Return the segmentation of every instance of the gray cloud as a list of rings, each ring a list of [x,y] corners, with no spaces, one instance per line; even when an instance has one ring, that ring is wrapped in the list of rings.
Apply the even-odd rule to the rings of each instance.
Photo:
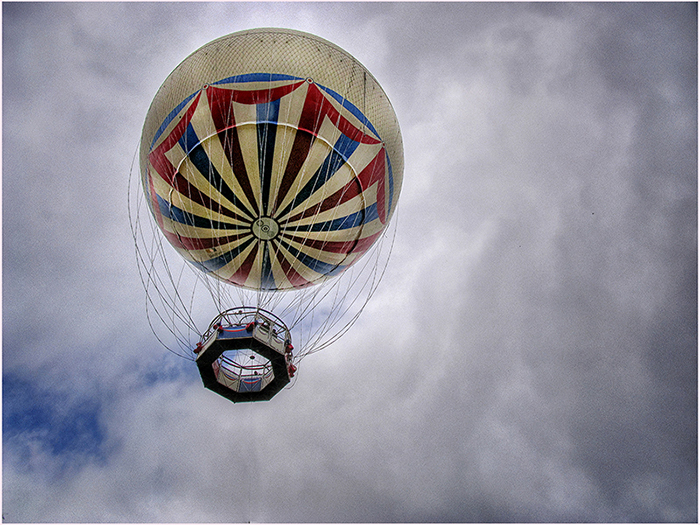
[[[155,3],[41,4],[3,4],[3,512],[6,521],[244,522],[697,521],[697,7],[692,4]],[[399,230],[386,279],[354,328],[334,346],[303,361],[296,384],[268,403],[236,406],[202,388],[195,367],[160,348],[148,328],[126,213],[127,181],[145,113],[160,83],[181,59],[209,40],[236,30],[272,24],[309,31],[340,44],[367,65],[391,98],[401,122],[406,152],[405,181],[398,214]]]

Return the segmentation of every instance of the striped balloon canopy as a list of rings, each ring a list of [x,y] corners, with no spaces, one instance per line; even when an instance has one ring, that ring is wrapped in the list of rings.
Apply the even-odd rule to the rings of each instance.
[[[403,148],[398,121],[386,94],[365,67],[342,49],[316,36],[285,29],[259,29],[231,34],[207,44],[185,59],[168,77],[152,101],[143,130],[140,153],[142,181],[151,212],[164,236],[180,255],[206,273],[231,284],[254,290],[290,290],[314,285],[343,272],[365,254],[384,231],[396,207],[402,182]]]

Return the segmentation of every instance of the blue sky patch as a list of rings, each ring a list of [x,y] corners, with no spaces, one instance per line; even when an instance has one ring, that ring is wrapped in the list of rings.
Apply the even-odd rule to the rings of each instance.
[[[24,433],[32,433],[33,438],[42,440],[45,448],[55,455],[70,453],[78,453],[99,458],[105,457],[102,447],[105,436],[100,420],[101,406],[98,396],[66,399],[65,395],[39,388],[36,384],[12,374],[3,374],[3,443],[6,443],[14,437]]]

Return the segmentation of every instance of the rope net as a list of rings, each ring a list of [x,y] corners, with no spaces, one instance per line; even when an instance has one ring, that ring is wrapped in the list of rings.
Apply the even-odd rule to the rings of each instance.
[[[138,176],[132,166],[129,180],[128,211],[138,271],[145,293],[144,311],[151,330],[161,345],[178,356],[190,360],[196,359],[192,349],[203,339],[214,317],[236,306],[253,305],[258,309],[274,312],[288,326],[294,340],[296,365],[305,356],[319,351],[334,343],[352,327],[377,289],[386,270],[394,242],[397,228],[397,215],[361,260],[333,279],[325,280],[317,285],[294,290],[251,290],[224,282],[184,259],[164,238],[145,201]]]
[[[157,93],[146,118],[139,153],[140,178],[132,164],[129,183],[129,214],[139,272],[146,294],[146,314],[152,330],[162,345],[183,358],[193,359],[192,347],[202,338],[212,318],[236,306],[249,305],[275,313],[294,334],[296,362],[334,343],[353,325],[376,290],[387,266],[396,230],[394,215],[402,181],[403,153],[398,121],[386,96],[369,72],[345,51],[317,37],[287,30],[258,30],[225,36],[196,51],[174,70]]]

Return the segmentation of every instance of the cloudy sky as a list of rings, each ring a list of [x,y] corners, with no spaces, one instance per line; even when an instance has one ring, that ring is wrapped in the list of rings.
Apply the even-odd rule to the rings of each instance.
[[[5,522],[322,522],[697,521],[697,8],[696,4],[228,3],[3,3],[3,375],[2,515]],[[382,286],[355,327],[335,345],[303,360],[297,383],[267,403],[235,405],[203,388],[195,366],[160,347],[148,326],[127,216],[127,183],[146,111],[161,82],[185,56],[217,36],[265,25],[310,31],[343,47],[361,61],[384,87],[402,124],[406,168],[394,254]]]

